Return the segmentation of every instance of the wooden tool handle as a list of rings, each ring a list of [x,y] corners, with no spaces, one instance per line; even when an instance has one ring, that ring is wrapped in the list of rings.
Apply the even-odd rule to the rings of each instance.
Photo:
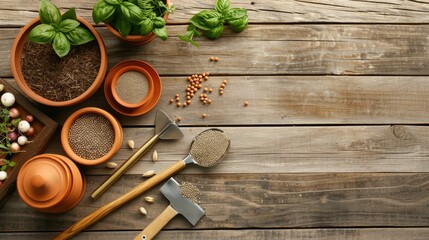
[[[135,198],[153,187],[158,184],[172,176],[176,173],[184,169],[186,166],[185,161],[179,160],[173,165],[167,169],[160,173],[150,178],[144,182],[138,185],[125,194],[109,203],[99,208],[81,220],[77,222],[71,226],[62,233],[55,237],[54,239],[68,239],[75,235],[81,231],[94,223],[129,201]]]
[[[170,205],[153,221],[141,232],[133,239],[136,240],[152,240],[165,225],[173,218],[178,214],[176,210]]]
[[[106,179],[90,196],[94,199],[96,199],[100,196],[112,185],[130,168],[153,146],[157,141],[160,137],[157,135],[155,135],[144,144],[133,154],[119,167],[113,172],[111,176]]]

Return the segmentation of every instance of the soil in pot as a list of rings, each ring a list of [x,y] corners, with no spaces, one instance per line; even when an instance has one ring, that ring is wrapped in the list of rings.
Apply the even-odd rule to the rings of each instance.
[[[148,93],[149,89],[149,85],[148,80],[145,75],[139,72],[135,71],[127,71],[122,74],[118,79],[115,88],[118,96],[122,101],[133,104],[141,101],[145,98]]]
[[[26,42],[23,51],[21,62],[22,73],[32,91],[41,96],[52,101],[60,102],[74,99],[86,91],[91,85],[96,78],[100,67],[100,61],[101,55],[99,47],[95,40],[86,44],[77,46],[72,46],[68,55],[60,59],[54,51],[51,45],[47,44],[39,44],[30,42]]]
[[[89,114],[84,114],[77,118],[71,125],[69,132],[68,138],[70,147],[78,156],[82,158],[91,160],[100,158],[107,154],[113,146],[115,138],[114,130],[112,125],[107,118],[98,114],[92,113],[87,113]]]

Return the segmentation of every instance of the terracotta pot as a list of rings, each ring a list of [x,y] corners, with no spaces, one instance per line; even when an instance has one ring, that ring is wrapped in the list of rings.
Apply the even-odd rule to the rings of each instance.
[[[12,46],[10,62],[13,75],[20,89],[29,97],[35,101],[45,105],[58,107],[75,105],[87,99],[95,93],[101,85],[106,75],[108,66],[106,50],[103,41],[98,33],[92,25],[84,19],[78,16],[78,21],[86,27],[94,36],[99,46],[101,57],[100,68],[97,77],[89,88],[79,96],[70,100],[58,102],[47,99],[35,93],[28,85],[25,80],[21,70],[21,59],[24,45],[27,41],[27,37],[32,28],[40,23],[40,19],[37,17],[24,26],[18,34]]]
[[[155,107],[160,98],[162,91],[162,83],[158,73],[151,65],[143,61],[137,60],[128,60],[120,63],[114,66],[109,72],[104,83],[104,93],[107,101],[112,108],[118,112],[124,115],[129,116],[138,116],[144,114],[148,112]],[[151,86],[147,95],[145,99],[137,104],[134,105],[126,104],[120,101],[120,99],[115,92],[116,84],[117,80],[122,73],[131,69],[131,70],[142,72],[147,78]]]
[[[79,203],[83,197],[86,187],[84,175],[79,170],[77,166],[69,159],[63,156],[54,154],[42,154],[34,157],[29,160],[23,165],[18,174],[17,183],[17,187],[18,193],[22,200],[29,206],[33,208],[44,212],[57,213],[65,212],[71,209]]]
[[[65,122],[62,129],[61,134],[61,143],[65,152],[71,159],[80,164],[85,165],[97,165],[102,163],[108,160],[116,154],[119,150],[121,146],[123,138],[123,133],[122,128],[118,120],[105,110],[99,108],[91,107],[86,107],[88,108],[83,108],[73,113]],[[92,113],[93,114],[98,114],[104,117],[109,121],[113,128],[114,132],[114,141],[112,146],[110,150],[106,154],[99,158],[95,159],[86,159],[81,157],[74,152],[71,147],[69,141],[69,131],[71,126],[77,118],[83,115]]]
[[[153,32],[151,32],[145,35],[128,35],[128,36],[124,38],[113,26],[107,23],[105,25],[109,31],[122,41],[129,44],[136,45],[141,45],[146,44],[152,41],[156,36]],[[163,17],[163,18],[166,22],[168,18],[168,13],[166,13]],[[166,4],[167,6],[171,6],[170,0],[166,0]]]
[[[143,68],[133,65],[128,65],[118,70],[114,76],[112,80],[111,87],[111,91],[114,98],[120,105],[126,108],[130,108],[132,109],[140,107],[147,103],[153,96],[154,92],[153,80],[150,74]],[[136,103],[130,103],[123,100],[119,97],[116,88],[117,83],[121,75],[129,71],[134,71],[139,72],[145,76],[147,80],[148,84],[148,91],[145,97],[140,101]]]

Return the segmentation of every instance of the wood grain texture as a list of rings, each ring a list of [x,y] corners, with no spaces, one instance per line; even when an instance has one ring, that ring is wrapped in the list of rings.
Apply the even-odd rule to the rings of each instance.
[[[161,231],[156,239],[176,239],[199,240],[203,239],[208,240],[231,239],[237,240],[260,239],[282,240],[286,239],[291,240],[316,239],[321,240],[339,239],[362,240],[374,239],[417,240],[427,240],[429,237],[429,228],[347,228],[343,229],[337,228],[331,228],[329,229],[261,229],[255,230],[251,229],[229,230],[179,230],[181,231],[171,230]],[[131,239],[139,232],[135,231],[112,231],[98,232],[85,232],[81,233],[74,238],[76,240],[99,239],[110,240]],[[58,233],[46,233],[33,232],[29,233],[2,233],[2,240],[8,240],[35,239],[50,239]]]
[[[179,115],[182,119],[179,124],[183,126],[208,125],[212,126],[221,125],[273,125],[332,124],[427,124],[429,120],[429,84],[428,77],[378,77],[356,76],[352,77],[344,76],[245,76],[241,77],[223,76],[213,76],[203,85],[214,88],[215,92],[209,96],[213,101],[211,105],[203,105],[196,96],[189,107],[181,108],[169,104],[169,100],[177,93],[181,93],[181,98],[185,99],[184,91],[187,84],[185,77],[162,77],[163,87],[163,93],[156,107],[148,113],[138,117],[124,117],[114,111],[106,102],[102,89],[86,102],[77,106],[64,108],[59,112],[57,108],[41,107],[44,111],[59,123],[63,123],[71,113],[85,106],[95,106],[105,109],[114,114],[120,121],[123,126],[153,126],[156,110],[164,110],[173,118]],[[224,96],[219,96],[217,91],[223,79],[229,80]],[[242,106],[245,100],[250,104],[246,107]],[[210,116],[206,118],[201,117],[204,112]],[[10,78],[9,83],[14,83]]]
[[[145,60],[154,66],[161,75],[187,75],[207,71],[217,75],[359,75],[429,75],[429,60],[427,52],[429,44],[426,38],[429,31],[425,25],[316,25],[309,25],[251,25],[244,31],[239,34],[226,30],[221,38],[215,41],[208,40],[204,38],[200,40],[200,48],[193,47],[175,37],[185,32],[186,26],[169,25],[168,30],[171,37],[165,42],[157,39],[146,45],[136,47],[123,44],[103,27],[97,28],[102,36],[108,50],[109,63],[110,67],[119,62],[130,58]],[[18,31],[14,28],[0,28],[0,55],[9,56],[12,42]],[[11,77],[9,58],[1,58],[0,63],[0,77]],[[209,63],[209,57],[214,55],[220,58],[219,63]]]
[[[299,0],[291,1],[274,0],[269,2],[260,0],[235,0],[230,2],[233,7],[243,7],[248,9],[250,22],[281,23],[323,22],[330,23],[342,23],[346,22],[355,23],[429,23],[429,1],[425,0],[421,1],[408,1],[394,0],[390,1],[382,0],[375,0],[355,1],[351,0],[335,1],[325,0],[319,1],[315,0],[303,1]],[[2,13],[0,16],[0,26],[22,26],[37,15],[38,7],[38,1],[32,0],[3,0],[0,9]],[[176,7],[175,13],[170,16],[168,22],[176,24],[181,23],[187,23],[190,17],[201,10],[213,8],[214,0],[207,1],[189,0],[182,0],[180,1],[173,1]],[[53,1],[63,12],[67,9],[76,7],[79,15],[89,20],[92,19],[91,14],[95,0],[79,0],[73,1],[55,0]]]
[[[207,173],[211,174],[224,173],[298,173],[321,172],[427,172],[429,168],[429,126],[416,126],[396,125],[392,126],[309,127],[221,127],[231,139],[231,146],[226,158],[213,168],[203,168],[195,166],[188,167],[182,172],[190,174]],[[182,159],[188,154],[191,140],[200,132],[206,129],[205,127],[182,128],[185,138],[173,141],[161,140],[129,170],[127,174],[141,174],[152,169],[159,172],[174,164],[177,160]],[[152,136],[154,130],[150,128],[124,128],[124,142],[120,150],[111,160],[120,164],[134,152],[126,146],[126,140],[133,139],[138,147]],[[87,174],[94,175],[106,175],[113,172],[100,164],[99,166],[85,168]],[[48,147],[47,152],[64,154],[56,136]],[[150,158],[153,150],[157,150],[159,160],[154,163]]]
[[[181,215],[175,218],[163,229],[209,229],[276,228],[373,227],[429,227],[428,195],[429,187],[429,174],[395,173],[340,173],[336,174],[254,174],[202,175],[176,175],[178,182],[191,182],[201,190],[199,204],[207,213],[194,228]],[[77,207],[65,214],[44,214],[35,212],[28,207],[14,194],[2,210],[2,217],[7,220],[2,223],[2,232],[39,231],[61,231],[99,207],[123,194],[143,180],[139,175],[126,175],[119,185],[114,186],[96,202],[89,200],[87,194]],[[131,230],[139,231],[165,209],[168,204],[167,200],[159,193],[159,186],[146,194],[127,204],[90,227],[88,230]],[[91,192],[100,181],[100,177],[88,176],[87,181],[87,192]],[[155,198],[155,204],[144,203],[143,196],[151,196]],[[144,218],[138,210],[142,205],[148,210],[148,216]]]

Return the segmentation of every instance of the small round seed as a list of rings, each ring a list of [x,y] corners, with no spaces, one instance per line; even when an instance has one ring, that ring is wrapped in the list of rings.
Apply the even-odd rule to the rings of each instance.
[[[223,84],[227,84],[228,81],[227,80],[223,80]]]
[[[247,107],[248,105],[248,101],[245,101],[244,103],[244,107]]]
[[[203,113],[202,116],[202,118],[206,118],[208,115],[209,114]]]
[[[170,99],[169,102],[171,105],[174,101],[174,99]]]
[[[177,122],[179,122],[183,119],[179,116],[177,116],[176,119]]]
[[[214,61],[215,59],[213,56],[209,58],[210,61]]]
[[[223,91],[220,91],[219,94],[222,95],[223,95]]]
[[[222,89],[223,88],[226,86],[223,82],[221,85]]]
[[[177,102],[176,106],[179,107],[181,106],[181,103],[179,102]]]
[[[177,94],[176,92],[175,97],[178,98],[179,96],[178,92]]]

